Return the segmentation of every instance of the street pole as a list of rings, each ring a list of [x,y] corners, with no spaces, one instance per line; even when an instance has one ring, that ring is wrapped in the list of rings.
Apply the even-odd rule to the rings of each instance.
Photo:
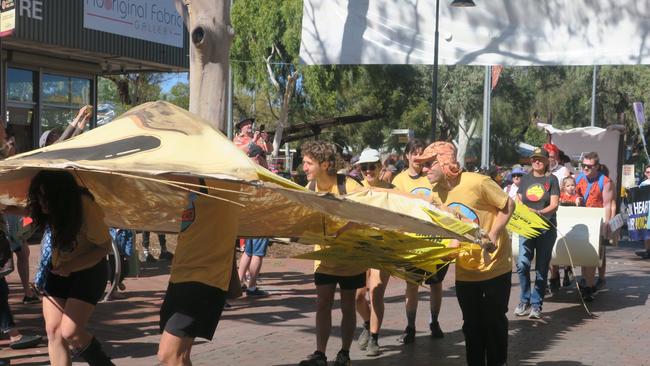
[[[594,65],[593,69],[592,86],[592,100],[591,121],[591,126],[595,128],[596,114],[596,93],[597,85],[598,69],[598,65]]]
[[[489,145],[490,131],[491,96],[492,82],[491,78],[492,70],[492,66],[486,66],[485,73],[484,90],[483,123],[481,163],[481,168],[488,169],[490,165],[490,149]]]
[[[438,60],[439,26],[439,0],[436,0],[435,28],[434,37],[434,60],[433,64],[432,87],[432,99],[431,122],[431,142],[436,140],[437,109],[437,98],[438,76]]]

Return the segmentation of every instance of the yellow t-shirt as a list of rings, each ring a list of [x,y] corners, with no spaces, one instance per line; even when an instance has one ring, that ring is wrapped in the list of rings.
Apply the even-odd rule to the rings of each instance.
[[[97,203],[88,195],[82,193],[82,213],[83,221],[79,232],[76,237],[77,243],[73,250],[69,252],[61,251],[55,248],[52,253],[52,265],[54,270],[69,265],[76,257],[84,255],[99,248],[104,250],[107,255],[111,249],[111,238],[109,234],[109,229],[104,222],[104,213]],[[74,271],[78,271],[90,268],[97,264],[99,260],[92,263],[86,263],[79,265],[75,265]]]
[[[366,271],[367,267],[343,265],[330,261],[315,261],[315,272],[332,275],[341,276],[350,276],[357,275]],[[362,185],[353,179],[346,177],[345,188],[346,186],[346,193],[350,193],[362,188]],[[323,193],[331,193],[336,195],[340,195],[337,183],[335,183],[329,190],[323,191],[318,189],[318,185],[316,185],[316,192]],[[325,248],[328,246],[315,245],[315,250],[320,250]],[[310,183],[305,187],[309,188]]]
[[[467,218],[478,224],[485,232],[489,232],[492,226],[498,210],[502,209],[506,206],[509,196],[490,178],[480,174],[465,172],[461,175],[459,184],[448,191],[436,185],[432,189],[432,202],[436,204],[443,204],[458,211]],[[498,237],[496,251],[490,254],[492,261],[486,266],[483,260],[481,250],[473,250],[468,253],[461,254],[456,261],[456,280],[461,281],[484,281],[513,271],[511,262],[512,250],[505,228]]]
[[[400,173],[393,179],[392,183],[396,190],[400,191],[400,192],[412,194],[428,200],[431,194],[431,185],[426,176],[424,175],[420,175],[416,177],[409,176],[408,169]]]
[[[178,236],[178,243],[172,264],[170,279],[171,283],[198,282],[227,291],[231,277],[234,254],[234,247],[237,236],[240,212],[240,207],[228,202],[189,192],[189,204],[183,212],[181,230]],[[227,193],[217,192],[220,197],[229,198]],[[217,193],[209,190],[208,194]]]
[[[378,180],[376,186],[372,186],[364,179],[361,183],[363,187],[368,188],[372,188],[374,187],[379,188],[390,189],[395,187],[391,184],[381,180]]]

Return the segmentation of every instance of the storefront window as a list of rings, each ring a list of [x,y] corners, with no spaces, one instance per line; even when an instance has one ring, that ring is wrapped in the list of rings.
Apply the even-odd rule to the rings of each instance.
[[[43,103],[41,117],[41,130],[43,131],[55,128],[65,129],[77,114],[79,109],[84,106],[90,104],[91,94],[91,80],[66,76],[49,74],[43,74]]]
[[[28,102],[34,101],[34,71],[12,68],[8,68],[7,73],[7,99],[11,101]]]
[[[20,153],[28,151],[32,149],[33,139],[32,123],[34,118],[34,109],[13,107],[8,107],[6,113],[6,132],[9,138],[13,137],[15,140],[16,152]]]

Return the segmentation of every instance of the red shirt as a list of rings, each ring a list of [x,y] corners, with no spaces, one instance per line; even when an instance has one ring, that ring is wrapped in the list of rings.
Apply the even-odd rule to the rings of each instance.
[[[561,192],[559,198],[560,203],[568,204],[572,205],[576,205],[576,199],[580,197],[577,193],[572,194],[574,195],[569,195],[569,194],[565,192]]]
[[[598,183],[599,177],[597,177],[591,185],[591,187],[587,201],[583,203],[585,207],[595,207],[600,208],[604,207],[603,196]],[[588,180],[586,177],[577,182],[576,188],[576,193],[580,196],[584,198],[588,185]],[[603,187],[610,183],[610,179],[605,176],[604,178]]]

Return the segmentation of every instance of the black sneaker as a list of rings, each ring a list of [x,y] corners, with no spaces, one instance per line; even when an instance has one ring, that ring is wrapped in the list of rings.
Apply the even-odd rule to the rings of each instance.
[[[305,360],[302,360],[299,364],[299,366],[327,366],[327,357],[323,354],[317,351],[312,354],[308,356]]]
[[[606,280],[599,278],[598,278],[595,285],[595,290],[598,291],[602,290],[605,288],[606,284]]]
[[[594,296],[594,292],[595,292],[593,287],[581,287],[580,290],[581,295],[584,301],[587,302],[592,302],[594,299],[593,294]]]
[[[265,297],[271,295],[266,291],[262,290],[257,287],[253,288],[255,289],[251,289],[249,288],[245,290],[247,297]]]
[[[403,334],[396,340],[400,343],[405,344],[415,343],[415,329],[407,326],[405,329],[404,334]]]
[[[174,256],[171,252],[165,251],[163,251],[159,256],[159,260],[161,260],[172,261]]]
[[[22,302],[24,304],[33,304],[38,303],[41,301],[37,295],[32,295],[34,296],[24,296]]]
[[[444,338],[444,334],[440,327],[439,323],[440,322],[436,321],[429,324],[430,329],[431,333],[431,337],[437,339]]]
[[[643,259],[650,259],[650,250],[644,250],[640,251],[636,251],[635,254]]]
[[[339,351],[336,358],[335,363],[334,361],[333,366],[350,366],[351,364],[351,360],[348,353],[344,353],[343,351]]]
[[[555,294],[559,292],[560,286],[560,280],[559,278],[549,279],[549,287],[552,294]]]
[[[157,260],[154,256],[149,253],[146,256],[146,257],[145,261],[149,263],[153,263],[157,262]]]

